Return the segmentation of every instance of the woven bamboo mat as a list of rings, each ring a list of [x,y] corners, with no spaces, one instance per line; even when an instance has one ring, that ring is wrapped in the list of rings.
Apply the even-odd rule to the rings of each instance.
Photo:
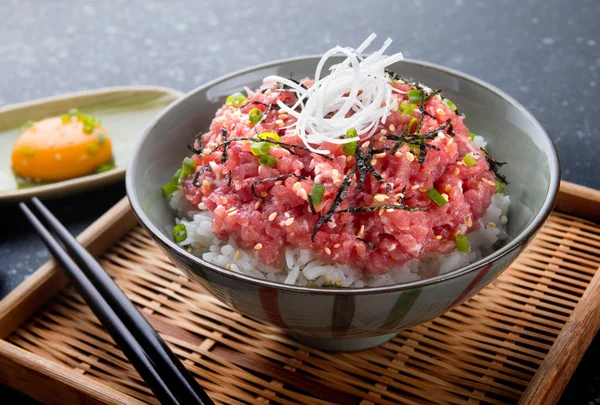
[[[306,403],[404,404],[413,403],[463,404],[514,404],[521,397],[600,265],[600,226],[573,216],[553,213],[535,239],[513,265],[483,291],[459,307],[431,322],[403,331],[393,340],[377,348],[354,353],[325,353],[299,344],[277,330],[251,320],[233,311],[206,294],[177,270],[138,225],[103,255],[101,262],[131,299],[138,305],[154,326],[216,402],[230,404],[265,402],[275,404]],[[75,291],[67,287],[6,339],[13,344],[53,362],[57,362],[129,396],[123,403],[158,402]]]

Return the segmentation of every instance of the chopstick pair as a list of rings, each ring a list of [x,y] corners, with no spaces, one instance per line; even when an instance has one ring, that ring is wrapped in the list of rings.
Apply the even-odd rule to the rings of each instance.
[[[89,252],[82,246],[38,199],[34,197],[31,202],[47,226],[41,222],[26,204],[20,202],[19,206],[56,260],[66,272],[78,291],[147,384],[162,404],[176,405],[183,404],[213,404],[213,402],[197,383],[153,328]]]

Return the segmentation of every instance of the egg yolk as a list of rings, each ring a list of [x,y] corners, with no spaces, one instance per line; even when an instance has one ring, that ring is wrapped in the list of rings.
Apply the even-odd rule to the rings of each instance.
[[[19,136],[15,141],[11,156],[13,169],[16,174],[37,181],[60,181],[90,174],[98,167],[108,162],[112,156],[111,142],[105,129],[98,125],[84,130],[84,123],[74,117],[66,120],[60,117],[53,117],[34,123]]]

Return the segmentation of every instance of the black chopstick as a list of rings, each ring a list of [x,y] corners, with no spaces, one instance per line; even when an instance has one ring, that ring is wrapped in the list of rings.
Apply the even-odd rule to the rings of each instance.
[[[80,245],[75,239],[36,197],[33,202],[49,229],[55,233],[58,241],[25,204],[20,203],[20,207],[41,237],[48,248],[67,273],[86,302],[109,332],[142,377],[148,384],[159,400],[165,404],[214,404],[139,311],[87,250]]]

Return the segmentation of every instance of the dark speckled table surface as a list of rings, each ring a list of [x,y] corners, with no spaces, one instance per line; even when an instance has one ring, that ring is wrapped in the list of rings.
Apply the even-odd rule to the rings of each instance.
[[[513,96],[539,118],[553,136],[561,157],[563,179],[590,187],[600,188],[600,172],[598,168],[600,132],[600,2],[592,0],[471,1],[467,0],[393,1],[371,1],[240,2],[117,0],[96,1],[54,0],[48,1],[4,0],[0,11],[0,106],[75,91],[129,84],[159,85],[187,91],[221,75],[262,62],[296,55],[321,53],[337,44],[357,46],[371,32],[394,39],[393,52],[402,51],[407,58],[426,60],[463,71],[493,84]],[[7,294],[50,257],[13,205],[2,208],[0,215],[0,299]],[[125,195],[124,184],[119,184],[49,202],[50,207],[73,233],[78,233]],[[565,404],[600,403],[600,368],[596,365],[600,354],[600,340],[596,338],[561,400]],[[0,385],[0,396],[5,398],[10,391],[19,403],[36,403]]]

